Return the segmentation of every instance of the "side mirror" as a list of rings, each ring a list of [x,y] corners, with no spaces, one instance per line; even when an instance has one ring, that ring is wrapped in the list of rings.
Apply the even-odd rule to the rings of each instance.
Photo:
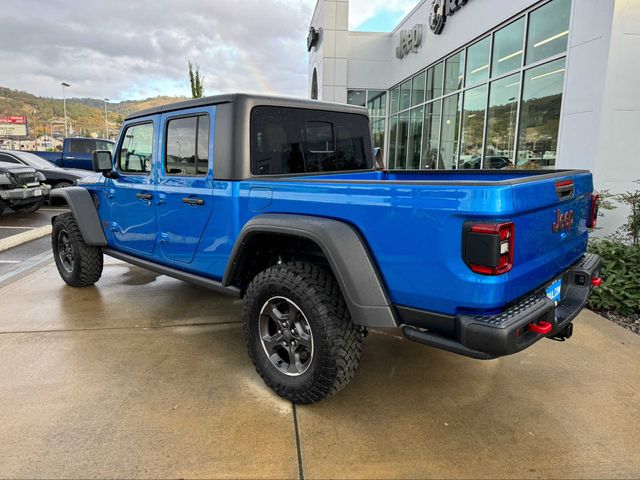
[[[374,157],[376,165],[376,169],[379,170],[384,170],[385,168],[382,156],[382,149],[379,147],[375,147],[374,150]]]
[[[107,150],[95,150],[92,155],[92,167],[95,172],[103,172],[111,171],[113,167],[112,163],[112,159],[111,152]]]

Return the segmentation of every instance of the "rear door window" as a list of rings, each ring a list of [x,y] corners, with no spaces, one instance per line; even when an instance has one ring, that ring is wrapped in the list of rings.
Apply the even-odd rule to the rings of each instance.
[[[209,117],[205,115],[178,118],[169,120],[167,124],[165,159],[165,172],[170,175],[189,176],[203,176],[207,174],[208,170],[209,146]]]
[[[329,172],[371,169],[373,165],[371,142],[368,119],[365,115],[278,107],[257,107],[252,110],[251,121],[251,171],[253,175],[267,175]]]

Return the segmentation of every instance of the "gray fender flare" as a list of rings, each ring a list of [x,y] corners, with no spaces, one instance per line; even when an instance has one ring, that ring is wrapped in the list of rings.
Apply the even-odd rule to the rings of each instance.
[[[262,233],[272,233],[305,238],[314,242],[321,248],[335,276],[355,324],[371,327],[398,327],[396,316],[382,279],[364,241],[356,229],[344,222],[328,218],[289,214],[264,214],[255,217],[246,223],[238,237],[226,269],[222,284],[228,286],[233,282],[239,265],[238,261],[249,238]]]
[[[50,197],[63,199],[69,206],[79,228],[84,241],[87,245],[94,246],[107,246],[107,242],[96,207],[90,193],[87,189],[80,187],[67,187],[69,188],[53,189],[50,194]],[[52,222],[56,219],[53,217]]]

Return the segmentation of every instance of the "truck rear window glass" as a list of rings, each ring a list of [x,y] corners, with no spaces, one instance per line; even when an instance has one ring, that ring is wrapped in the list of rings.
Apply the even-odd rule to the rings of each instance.
[[[208,171],[209,143],[209,117],[204,115],[170,119],[167,125],[165,171],[170,175],[187,176],[206,175]]]
[[[253,175],[295,174],[300,173],[328,172],[371,169],[373,165],[372,150],[368,119],[365,115],[278,107],[257,107],[252,110],[251,123],[251,171]]]
[[[91,155],[94,150],[112,150],[112,143],[100,140],[88,139],[69,139],[68,152],[71,153],[84,154]]]

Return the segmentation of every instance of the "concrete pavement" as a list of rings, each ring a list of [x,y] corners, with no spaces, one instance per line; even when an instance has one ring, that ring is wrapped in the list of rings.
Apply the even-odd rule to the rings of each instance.
[[[239,478],[401,478],[509,478],[514,477],[637,478],[640,473],[640,337],[586,311],[577,319],[574,337],[566,343],[543,341],[519,355],[483,362],[424,347],[388,334],[372,333],[367,337],[360,370],[351,385],[332,399],[312,406],[295,407],[271,393],[260,381],[245,352],[240,329],[240,303],[199,288],[106,258],[105,273],[95,288],[73,289],[66,287],[51,264],[0,289],[0,478],[81,478]]]

